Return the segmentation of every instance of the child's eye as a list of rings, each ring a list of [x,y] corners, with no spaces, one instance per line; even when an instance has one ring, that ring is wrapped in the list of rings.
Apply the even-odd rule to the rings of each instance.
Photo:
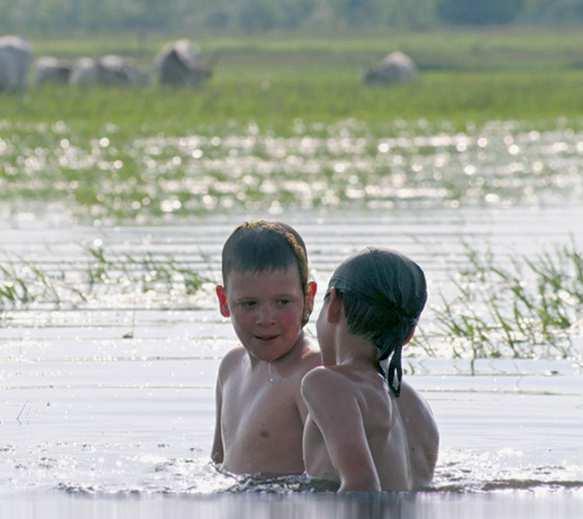
[[[251,309],[255,307],[256,303],[256,301],[241,301],[238,305],[244,309]]]
[[[281,307],[287,306],[287,305],[291,303],[291,300],[287,298],[282,298],[277,300],[277,305]]]

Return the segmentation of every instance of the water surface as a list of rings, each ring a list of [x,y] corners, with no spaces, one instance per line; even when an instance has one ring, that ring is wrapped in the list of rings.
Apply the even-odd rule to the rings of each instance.
[[[582,174],[583,134],[562,125],[538,133],[515,123],[495,122],[457,134],[448,129],[401,125],[376,134],[352,120],[333,127],[306,127],[299,120],[289,136],[272,135],[253,126],[231,129],[220,135],[150,136],[126,139],[114,126],[88,139],[73,134],[66,124],[31,126],[2,122],[0,129],[0,279],[18,297],[0,300],[0,517],[193,517],[326,517],[579,517],[583,504],[583,331],[574,325],[568,349],[538,348],[524,359],[502,358],[473,359],[470,350],[456,350],[448,339],[436,334],[435,306],[455,291],[454,276],[468,266],[467,247],[491,252],[494,266],[504,267],[566,243],[583,244]],[[334,267],[348,255],[368,245],[389,246],[415,258],[425,269],[430,289],[429,307],[421,322],[431,348],[418,343],[405,350],[406,377],[431,403],[441,432],[441,451],[433,483],[421,492],[337,497],[294,479],[258,484],[220,473],[208,463],[214,423],[213,389],[218,363],[235,341],[231,326],[217,311],[212,287],[219,279],[221,246],[235,225],[252,217],[281,218],[298,228],[308,246],[313,276],[322,292]]]
[[[235,341],[232,328],[217,312],[210,284],[194,295],[154,289],[146,294],[129,286],[104,284],[89,301],[47,300],[3,310],[0,332],[0,490],[10,504],[11,516],[35,517],[36,510],[47,511],[43,517],[58,517],[64,508],[89,517],[115,511],[150,516],[157,510],[181,518],[194,508],[211,517],[227,517],[239,510],[252,510],[255,518],[276,511],[286,517],[336,513],[347,517],[364,508],[372,514],[390,512],[398,517],[422,517],[441,506],[445,518],[463,508],[480,517],[505,509],[515,510],[519,517],[546,517],[551,512],[568,518],[581,505],[583,482],[583,450],[580,439],[583,427],[582,362],[583,341],[575,340],[572,357],[564,359],[484,359],[470,365],[470,359],[432,358],[413,348],[406,364],[409,380],[430,402],[440,427],[442,444],[433,485],[420,494],[389,494],[353,501],[300,491],[292,481],[257,489],[216,471],[208,461],[214,421],[213,385],[219,360]],[[583,210],[578,206],[448,210],[286,214],[281,217],[300,230],[308,245],[315,278],[323,288],[334,266],[347,255],[370,243],[396,248],[418,260],[426,270],[432,292],[450,289],[450,274],[464,262],[462,239],[479,247],[488,245],[501,265],[517,254],[533,253],[554,242],[583,238]],[[87,245],[98,243],[113,255],[168,255],[218,281],[220,246],[242,216],[205,216],[169,226],[84,227],[67,220],[26,220],[21,215],[5,221],[0,231],[0,248],[5,260],[30,262],[74,276],[88,265]]]

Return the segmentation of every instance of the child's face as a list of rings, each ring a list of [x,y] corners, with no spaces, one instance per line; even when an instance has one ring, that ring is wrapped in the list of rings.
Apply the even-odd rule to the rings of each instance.
[[[234,271],[230,273],[226,287],[217,286],[217,294],[222,315],[231,318],[234,329],[242,344],[250,354],[261,360],[271,362],[284,356],[296,345],[301,333],[304,314],[307,308],[311,308],[315,291],[315,284],[311,284],[305,297],[301,287],[299,273],[296,265],[285,269],[257,272],[244,272]]]

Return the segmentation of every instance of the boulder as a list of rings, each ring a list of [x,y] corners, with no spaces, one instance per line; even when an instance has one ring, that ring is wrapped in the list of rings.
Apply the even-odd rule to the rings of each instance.
[[[71,74],[70,83],[79,86],[133,86],[144,85],[148,83],[147,75],[124,58],[116,55],[107,55],[97,59],[89,58],[81,58],[75,65]]]
[[[0,91],[6,91],[15,92],[22,91],[26,88],[29,69],[32,62],[33,57],[31,48],[28,42],[17,36],[2,36],[0,39]]]
[[[125,58],[115,55],[106,55],[98,60],[99,79],[101,83],[106,85],[127,86],[136,86],[148,84],[148,79],[147,74],[138,68]]]
[[[41,57],[36,61],[35,66],[36,73],[35,75],[36,83],[40,85],[48,83],[55,84],[68,84],[72,70],[72,66],[54,57]]]
[[[72,85],[83,86],[97,85],[97,61],[92,58],[88,58],[84,57],[79,59],[74,65],[70,78],[70,82]]]
[[[417,67],[411,58],[402,52],[397,51],[391,53],[384,58],[380,64],[368,70],[363,79],[366,84],[373,85],[386,85],[411,82],[417,78]]]
[[[190,41],[183,39],[167,45],[161,52],[156,61],[158,72],[159,83],[163,85],[180,86],[197,86],[212,75],[212,71],[209,65],[203,62],[199,52],[195,49]]]

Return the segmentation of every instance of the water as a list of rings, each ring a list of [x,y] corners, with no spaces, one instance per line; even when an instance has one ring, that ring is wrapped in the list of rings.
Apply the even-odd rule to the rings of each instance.
[[[414,205],[425,207],[491,206],[543,204],[578,203],[583,195],[583,178],[580,165],[583,154],[583,133],[563,123],[555,124],[543,131],[535,131],[521,123],[496,121],[455,134],[447,122],[439,124],[396,122],[374,130],[357,121],[349,120],[333,125],[295,123],[288,136],[277,135],[251,124],[210,130],[213,134],[128,137],[114,125],[108,125],[100,135],[84,136],[60,121],[52,125],[15,123],[0,120],[0,157],[4,171],[0,176],[0,200],[34,200],[39,198],[65,201],[80,214],[106,220],[121,216],[131,217],[142,223],[152,216],[171,219],[176,215],[243,210],[280,212],[291,205],[303,209],[358,207],[381,211]]]
[[[0,122],[0,156],[4,172],[0,179],[0,262],[17,298],[0,306],[0,518],[67,517],[242,517],[390,517],[579,517],[583,504],[583,342],[581,326],[573,328],[573,342],[562,359],[557,350],[538,351],[525,360],[453,358],[452,344],[433,333],[437,321],[429,308],[422,319],[435,357],[421,344],[406,348],[404,366],[409,380],[430,402],[441,430],[441,451],[433,483],[422,492],[340,497],[306,487],[305,481],[292,479],[258,484],[219,473],[207,460],[214,426],[213,386],[219,360],[235,341],[230,324],[218,315],[212,284],[219,281],[220,246],[237,223],[253,217],[279,218],[297,227],[308,245],[313,275],[320,285],[319,300],[332,269],[348,255],[369,244],[393,247],[415,258],[427,271],[431,308],[456,290],[451,276],[469,265],[464,243],[480,251],[491,250],[495,266],[506,267],[516,258],[531,258],[554,245],[583,244],[583,185],[580,170],[583,134],[563,126],[536,133],[516,123],[492,123],[454,135],[451,129],[401,125],[374,135],[353,120],[331,127],[307,127],[299,121],[289,136],[270,135],[252,125],[211,136],[197,135],[124,139],[113,126],[91,139],[77,136],[64,124],[33,126]],[[184,274],[186,268],[202,274],[202,290]],[[129,217],[135,224],[115,225],[116,216]],[[39,197],[47,202],[24,202]]]
[[[82,225],[58,204],[47,208],[2,206],[0,224],[0,263],[22,272],[25,264],[33,264],[54,278],[53,291],[33,276],[30,286],[34,301],[5,306],[0,315],[0,517],[166,517],[295,516],[386,517],[453,517],[460,516],[577,517],[583,507],[583,376],[583,340],[576,336],[567,358],[453,360],[449,354],[430,359],[421,346],[406,350],[408,379],[432,404],[443,440],[435,480],[424,492],[354,497],[307,491],[300,481],[289,480],[257,486],[217,472],[207,461],[214,427],[213,388],[218,362],[234,341],[233,329],[218,315],[211,284],[219,279],[220,245],[238,222],[254,216],[273,218],[273,211],[201,216],[162,225]],[[536,198],[537,204],[510,206],[499,200],[482,206],[391,208],[282,212],[276,216],[294,225],[305,238],[321,293],[333,268],[347,255],[369,244],[393,247],[415,258],[426,270],[430,288],[430,306],[452,290],[451,276],[467,263],[463,241],[481,250],[491,248],[496,265],[507,265],[519,255],[534,255],[553,244],[583,241],[583,206],[572,202],[550,203],[537,179],[523,200]],[[163,262],[171,257],[177,266],[195,269],[208,281],[199,292],[190,293],[184,283],[161,279],[150,264],[128,261],[148,255]],[[110,278],[81,296],[69,287],[79,285],[93,260],[87,249],[98,246],[108,254]],[[561,156],[569,164],[568,184],[577,197],[577,136],[567,133],[561,136],[572,138],[566,148],[554,149],[545,135],[537,153]],[[502,143],[517,154],[542,138],[523,133],[521,138]],[[405,142],[387,140],[386,145],[406,149]],[[429,311],[424,318],[429,329],[433,319]],[[351,149],[342,156],[358,156],[358,149]],[[529,183],[520,175],[518,189]],[[490,160],[476,151],[475,160]],[[444,146],[460,148],[455,140]],[[551,201],[558,191],[551,185]],[[468,147],[479,149],[478,140]]]

